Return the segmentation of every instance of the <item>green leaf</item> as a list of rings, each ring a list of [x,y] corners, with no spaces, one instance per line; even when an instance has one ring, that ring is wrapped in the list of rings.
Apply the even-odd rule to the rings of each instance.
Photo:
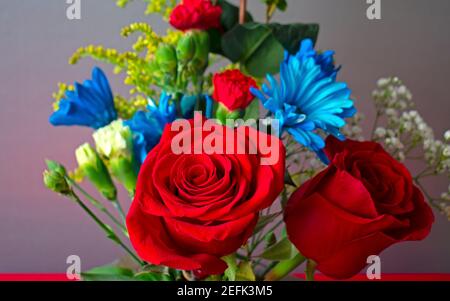
[[[225,0],[218,0],[217,2],[219,6],[221,6],[222,10],[221,19],[221,24],[224,30],[227,31],[234,27],[239,21],[239,8]],[[248,22],[252,22],[253,18],[251,14],[247,11],[246,12],[245,21]]]
[[[218,0],[217,3],[222,9],[221,20],[222,30],[220,31],[216,29],[209,29],[208,32],[210,39],[210,52],[217,54],[223,54],[221,46],[221,38],[224,32],[226,32],[233,28],[235,25],[239,23],[239,8],[225,0]],[[246,22],[250,22],[254,20],[252,16],[247,10],[245,18]]]
[[[254,99],[245,110],[244,118],[243,118],[244,120],[253,119],[257,120],[259,117],[259,101],[258,99]]]
[[[305,38],[317,39],[319,26],[315,24],[290,24],[286,25],[276,24],[264,24],[251,22],[237,25],[222,36],[222,48],[224,55],[233,62],[239,62],[247,73],[255,77],[264,77],[267,73],[274,74],[279,72],[279,68],[284,56],[284,49],[286,49],[291,53],[297,52],[301,41]]]
[[[275,220],[281,213],[282,212],[277,212],[279,213],[275,213],[263,216],[260,216],[256,226],[255,227],[253,235],[254,235],[261,231],[265,226]]]
[[[230,254],[232,255],[229,255],[222,257],[222,261],[223,260],[227,263],[228,267],[225,271],[224,274],[224,280],[233,281],[237,280],[236,279],[236,275],[238,268],[236,261],[236,258],[234,254]]]
[[[252,266],[251,262],[241,262],[238,266],[238,270],[236,274],[236,281],[255,281],[256,279]]]
[[[276,38],[290,54],[295,54],[299,49],[300,42],[304,39],[309,38],[315,43],[317,39],[319,31],[319,24],[307,24],[297,23],[284,25],[276,23],[272,23],[268,25],[273,31],[273,33]]]
[[[253,76],[261,78],[267,73],[273,74],[278,72],[279,65],[283,58],[283,47],[274,36],[271,29],[266,24],[252,23],[246,23],[237,25],[223,36],[222,41],[222,48],[226,57],[227,57],[233,62],[240,62],[245,72]]]
[[[164,273],[150,272],[141,272],[136,274],[135,273],[134,277],[136,280],[145,281],[170,281],[174,280],[172,276],[168,274]]]
[[[96,267],[86,272],[81,273],[82,279],[86,281],[110,281],[129,280],[133,280],[133,271],[130,269],[112,265],[106,265],[104,266]]]
[[[259,257],[261,257],[265,259],[274,260],[286,260],[292,258],[293,254],[293,250],[292,243],[286,238],[284,238],[272,246],[266,249]]]

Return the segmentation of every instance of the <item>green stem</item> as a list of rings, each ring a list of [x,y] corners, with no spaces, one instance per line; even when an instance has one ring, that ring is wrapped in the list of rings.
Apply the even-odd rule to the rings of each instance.
[[[127,230],[125,226],[105,207],[97,200],[88,193],[80,186],[73,180],[69,177],[65,177],[68,182],[69,182],[71,186],[75,187],[78,190],[89,200],[91,204],[108,216],[115,225],[118,226],[125,236],[129,237],[128,231]]]
[[[266,232],[263,234],[262,235],[263,231],[261,231],[261,233],[256,240],[251,246],[249,254],[251,257],[251,255],[260,243],[264,241],[265,235],[275,230],[283,223],[283,219],[282,219],[273,226]]]
[[[72,191],[68,196],[84,210],[96,223],[102,230],[106,233],[107,237],[120,246],[140,265],[143,266],[146,264],[140,260],[121,240],[115,233],[111,227],[99,219],[94,212],[91,211],[75,193],[75,192]]]
[[[264,280],[267,281],[275,281],[280,280],[283,278],[296,268],[303,263],[306,259],[304,256],[299,253],[294,257],[292,259],[281,261],[276,265],[265,275],[264,276]]]
[[[126,216],[122,206],[121,205],[118,199],[114,199],[116,200],[113,200],[113,206],[115,207],[119,214],[121,218],[124,225],[126,225]]]
[[[313,260],[308,259],[307,262],[305,272],[306,280],[309,281],[314,281],[314,277],[315,269],[317,265]]]

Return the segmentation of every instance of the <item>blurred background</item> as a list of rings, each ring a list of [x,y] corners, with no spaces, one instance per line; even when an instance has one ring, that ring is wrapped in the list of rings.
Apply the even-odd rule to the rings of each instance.
[[[93,222],[73,203],[45,189],[42,183],[42,172],[45,168],[44,159],[49,158],[62,162],[69,168],[75,168],[74,149],[87,140],[91,141],[91,130],[80,128],[54,128],[47,122],[52,109],[51,93],[57,90],[57,82],[73,83],[88,78],[93,65],[98,64],[90,59],[82,60],[77,66],[69,66],[66,61],[78,47],[90,44],[98,44],[127,51],[133,41],[120,37],[120,28],[133,22],[145,21],[160,33],[165,32],[167,24],[158,16],[144,16],[145,5],[139,0],[135,0],[125,9],[117,8],[114,0],[81,0],[81,20],[67,20],[65,0],[1,0],[0,5],[0,218],[0,273],[27,272],[66,272],[66,257],[72,254],[80,256],[83,270],[110,262],[123,255],[122,251],[106,238]],[[297,22],[315,22],[321,25],[317,49],[335,49],[337,64],[343,66],[339,79],[349,84],[358,109],[365,114],[364,129],[368,131],[373,123],[373,110],[370,95],[379,77],[397,75],[412,91],[418,110],[435,131],[438,138],[449,128],[450,104],[448,91],[450,75],[450,0],[382,0],[382,20],[370,21],[366,18],[367,3],[363,0],[288,0],[289,7],[285,14],[277,13],[273,20],[280,23]],[[443,216],[436,214],[436,222],[430,236],[423,242],[406,242],[393,246],[381,254],[382,272],[400,273],[417,272],[450,273],[450,222]],[[114,76],[111,67],[99,64],[107,72],[114,92],[126,95],[128,90],[123,84],[121,76]],[[248,0],[249,8],[256,19],[264,20],[265,7],[257,0]],[[436,194],[445,190],[448,183],[444,179],[429,183],[431,193]]]

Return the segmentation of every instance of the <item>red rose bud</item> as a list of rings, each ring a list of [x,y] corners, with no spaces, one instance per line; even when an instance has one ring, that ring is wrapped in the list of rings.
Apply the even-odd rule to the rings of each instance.
[[[289,239],[305,257],[312,259],[318,264],[317,269],[327,276],[340,279],[352,277],[365,267],[368,256],[378,254],[393,244],[404,241],[422,240],[429,234],[434,218],[432,211],[425,201],[422,193],[412,182],[412,178],[406,167],[394,159],[379,144],[372,142],[361,142],[349,140],[342,142],[330,136],[326,141],[325,151],[331,162],[326,169],[300,187],[290,198],[287,204],[284,218]]]
[[[250,104],[254,97],[250,91],[251,86],[257,88],[257,84],[253,78],[246,76],[239,70],[227,70],[221,73],[216,73],[213,78],[214,91],[213,96],[214,100],[226,106],[229,111],[234,111],[238,109],[245,109]]]
[[[222,13],[222,8],[218,5],[213,5],[210,0],[184,0],[175,7],[170,16],[169,21],[172,26],[180,30],[184,31],[193,29],[206,30],[213,28],[221,28],[220,18]]]
[[[212,119],[198,121],[195,117],[193,121],[179,120],[166,127],[159,143],[148,155],[140,170],[135,197],[127,217],[127,226],[132,244],[142,259],[157,265],[163,265],[177,269],[195,271],[196,275],[222,274],[228,265],[220,258],[234,252],[245,243],[252,234],[258,219],[259,211],[271,205],[281,192],[284,186],[283,176],[285,171],[285,150],[281,141],[277,138],[248,127],[239,134],[239,129],[233,129],[213,123],[215,130],[210,127]],[[197,146],[203,147],[213,140],[222,145],[233,143],[236,147],[244,145],[255,145],[255,151],[250,154],[245,153],[198,151]],[[260,142],[266,139],[279,155],[272,165],[264,165],[263,160],[268,154]],[[174,146],[180,144],[180,137],[183,142],[183,148],[187,146],[188,150],[181,152]]]

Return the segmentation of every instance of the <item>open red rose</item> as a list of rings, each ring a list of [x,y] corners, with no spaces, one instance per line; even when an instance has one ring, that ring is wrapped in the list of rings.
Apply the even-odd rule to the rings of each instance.
[[[348,278],[358,273],[366,264],[367,256],[376,255],[392,244],[403,241],[424,239],[429,233],[434,219],[432,211],[418,188],[413,185],[411,175],[405,167],[390,156],[379,144],[372,142],[361,142],[349,140],[341,142],[334,138],[328,137],[325,151],[331,162],[326,169],[300,187],[289,199],[285,212],[285,220],[289,238],[302,254],[318,263],[317,269],[329,277],[338,278]]]
[[[221,28],[220,18],[222,13],[222,8],[218,5],[213,5],[210,0],[183,0],[182,3],[178,4],[171,13],[169,21],[172,26],[182,31],[193,29],[206,30],[212,28]]]
[[[253,78],[246,76],[239,70],[227,70],[221,73],[216,73],[213,78],[214,92],[213,97],[216,101],[223,104],[231,111],[239,109],[245,109],[254,98],[253,94],[250,92],[250,88],[253,87],[257,88],[257,84]]]
[[[283,188],[285,153],[284,146],[279,139],[247,127],[245,133],[237,136],[237,130],[214,123],[214,127],[207,129],[201,125],[213,120],[197,122],[183,120],[193,127],[189,129],[171,130],[171,125],[166,126],[159,144],[149,153],[139,173],[135,197],[127,217],[127,226],[132,244],[141,258],[151,263],[184,270],[193,270],[203,274],[221,274],[228,266],[219,258],[232,253],[245,243],[252,233],[256,224],[260,210],[269,206],[277,197]],[[233,142],[236,147],[251,144],[256,146],[256,154],[223,154],[206,151],[198,154],[198,147],[216,138],[216,142],[224,145]],[[280,155],[272,165],[262,165],[263,160],[267,153],[260,148],[254,138],[267,140]],[[173,143],[181,137],[190,139],[192,143],[188,147],[192,154],[181,153],[173,148]]]

